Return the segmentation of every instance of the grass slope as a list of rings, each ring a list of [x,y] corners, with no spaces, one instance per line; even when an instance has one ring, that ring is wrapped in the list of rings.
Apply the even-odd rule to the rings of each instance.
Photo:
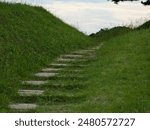
[[[89,74],[90,78],[87,92],[89,97],[89,98],[85,103],[80,106],[78,106],[74,109],[78,109],[81,112],[139,112],[150,112],[150,54],[150,45],[149,39],[150,29],[143,29],[136,31],[114,38],[103,43],[104,44],[101,49],[97,52],[98,57],[96,61],[87,69],[87,73]]]
[[[51,105],[51,106],[37,109],[37,112],[54,112],[52,111],[61,112],[150,112],[150,86],[149,88],[150,82],[150,50],[149,39],[150,29],[149,28],[145,29],[142,29],[129,32],[127,34],[121,35],[106,41],[103,41],[103,45],[101,49],[97,51],[97,59],[93,62],[89,63],[89,67],[86,68],[85,73],[88,78],[86,87],[79,91],[84,95],[86,95],[84,101],[76,103],[68,104]],[[81,100],[80,98],[77,100]]]
[[[146,22],[140,26],[136,28],[132,28],[134,29],[128,27],[122,26],[120,26],[109,29],[105,28],[107,29],[101,29],[99,32],[91,34],[90,37],[94,38],[95,39],[100,42],[104,41],[109,40],[112,38],[122,35],[128,33],[132,31],[134,31],[142,29],[146,29],[150,28],[150,21],[148,21]]]
[[[68,52],[72,50],[75,50],[79,48],[83,48],[92,44],[91,39],[75,29],[69,26],[45,10],[40,7],[32,7],[27,5],[0,3],[0,112],[6,112],[8,104],[13,96],[16,94],[17,90],[21,84],[20,83],[21,80],[29,79],[31,75],[39,70],[44,66],[48,64],[56,57],[62,53]]]
[[[127,33],[131,31],[133,29],[131,29],[127,27],[123,27],[119,26],[120,27],[115,27],[111,29],[102,29],[98,32],[94,34],[92,34],[89,36],[95,39],[100,42],[108,40],[117,36],[119,36]]]
[[[75,29],[67,25],[46,11],[39,7],[31,7],[26,5],[14,4],[15,5],[0,3],[0,75],[0,112],[6,112],[10,111],[7,108],[8,104],[16,95],[18,88],[22,87],[20,81],[33,78],[32,74],[39,71],[42,68],[51,62],[54,58],[63,53],[93,45],[92,42],[99,41],[99,43],[103,42],[103,45],[101,49],[97,51],[97,60],[87,64],[91,64],[84,71],[85,75],[89,78],[85,79],[86,85],[77,90],[75,89],[84,80],[73,80],[74,85],[71,88],[69,84],[68,88],[49,88],[49,86],[44,86],[48,90],[46,95],[56,94],[52,96],[59,101],[47,106],[42,106],[36,109],[34,112],[150,112],[150,87],[149,89],[150,81],[150,52],[149,37],[150,31],[149,26],[149,22],[146,23],[134,30],[124,27],[119,27],[109,30],[105,30],[100,35],[100,33],[92,39],[79,32]],[[60,80],[60,82],[68,84],[72,83],[72,80],[66,80]],[[36,99],[19,98],[18,102],[23,100],[27,101],[36,100]],[[38,102],[42,104],[44,99]],[[75,95],[75,97],[71,97],[71,95]],[[56,82],[55,78],[53,82]],[[68,97],[64,95],[69,95]]]
[[[150,21],[148,21],[146,22],[140,26],[136,28],[139,29],[146,29],[150,28]]]

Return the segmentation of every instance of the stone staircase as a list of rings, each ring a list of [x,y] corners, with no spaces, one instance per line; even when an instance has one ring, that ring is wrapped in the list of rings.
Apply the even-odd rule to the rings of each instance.
[[[13,98],[15,99],[9,105],[10,112],[11,111],[16,111],[14,112],[23,111],[31,111],[35,110],[40,106],[44,106],[54,104],[58,104],[58,106],[61,102],[63,104],[76,103],[81,102],[85,100],[86,96],[81,93],[80,90],[86,87],[86,82],[88,78],[84,72],[84,68],[86,68],[87,67],[89,62],[90,62],[96,58],[96,50],[100,48],[102,46],[101,45],[96,47],[84,50],[75,51],[68,54],[60,55],[60,57],[56,58],[53,62],[41,70],[37,73],[33,74],[33,79],[31,80],[26,81],[22,81],[22,85],[19,90],[18,89],[17,96]]]

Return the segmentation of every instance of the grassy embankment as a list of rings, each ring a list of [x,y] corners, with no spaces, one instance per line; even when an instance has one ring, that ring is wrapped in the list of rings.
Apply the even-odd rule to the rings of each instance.
[[[150,112],[150,40],[149,36],[150,32],[150,21],[147,22],[139,27],[127,32],[123,35],[119,35],[114,37],[114,30],[116,33],[120,32],[124,32],[127,30],[121,30],[116,32],[116,29],[112,29],[107,33],[110,38],[106,40],[102,40],[103,44],[102,48],[97,52],[97,57],[98,55],[97,61],[93,62],[89,68],[88,67],[87,72],[90,77],[88,90],[87,91],[89,98],[82,106],[77,107],[79,111],[86,112]],[[100,41],[100,39],[106,38],[106,35],[102,35],[102,37],[98,37],[98,35],[94,37]]]
[[[86,74],[88,77],[87,86],[82,91],[83,95],[86,95],[86,99],[82,102],[67,104],[64,103],[51,105],[46,108],[41,107],[36,110],[38,112],[52,112],[56,111],[61,112],[63,111],[68,112],[150,112],[150,67],[150,47],[149,36],[150,32],[149,25],[150,22],[148,22],[140,27],[133,30],[126,28],[108,30],[98,35],[93,36],[93,41],[97,40],[99,43],[103,42],[103,45],[101,49],[97,51],[97,60],[90,64],[90,65],[86,70]],[[17,91],[20,86],[20,81],[31,78],[32,74],[48,64],[57,56],[62,53],[68,52],[74,49],[83,48],[91,44],[91,39],[69,26],[65,24],[41,8],[31,7],[24,5],[9,5],[0,3],[0,69],[1,76],[0,81],[0,105],[1,103],[0,112],[7,111],[8,104],[11,100],[11,97],[15,96]]]
[[[150,22],[146,22],[146,23],[139,27],[134,29],[127,30],[123,28],[117,28],[111,29],[106,31],[104,35],[102,31],[101,37],[93,36],[93,38],[100,42],[99,43],[103,42],[103,45],[101,49],[97,51],[97,60],[90,64],[86,71],[87,76],[88,74],[88,81],[86,88],[83,92],[86,97],[86,101],[76,104],[71,104],[55,106],[48,107],[45,111],[54,110],[72,112],[150,112],[150,86],[149,88],[150,82],[150,46],[149,42],[150,26]],[[105,37],[108,35],[109,39]],[[114,34],[115,31],[118,35]],[[43,111],[41,108],[39,111]]]
[[[19,87],[21,86],[20,81],[28,79],[29,80],[33,73],[37,72],[44,66],[48,64],[55,58],[61,54],[75,50],[87,47],[93,43],[90,38],[89,38],[82,33],[78,31],[74,28],[66,24],[42,8],[40,7],[32,7],[27,5],[15,4],[0,3],[0,112],[6,112],[8,105],[11,100],[15,95]]]
[[[116,33],[116,29],[106,30],[105,35],[101,35],[102,37],[95,36],[98,42],[102,41],[103,45],[101,49],[97,51],[97,60],[90,64],[86,71],[88,78],[88,84],[86,88],[83,92],[87,97],[85,101],[81,103],[75,104],[58,106],[60,111],[63,109],[69,112],[150,112],[150,53],[150,44],[149,40],[150,28],[150,22],[146,22],[145,24],[137,28],[122,34],[119,33],[117,37],[114,33],[114,30]],[[110,39],[105,39],[106,37],[106,33],[109,38]],[[120,32],[125,32],[125,30],[120,30]],[[53,109],[57,109],[56,105]]]

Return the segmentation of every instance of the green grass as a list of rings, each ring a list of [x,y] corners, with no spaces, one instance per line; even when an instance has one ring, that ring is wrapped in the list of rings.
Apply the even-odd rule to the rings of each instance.
[[[150,54],[149,36],[150,32],[149,25],[149,21],[135,29],[131,29],[124,27],[117,27],[110,30],[104,30],[90,37],[86,36],[74,28],[69,26],[51,14],[40,7],[33,7],[26,5],[0,3],[0,112],[14,112],[7,107],[10,102],[32,102],[40,105],[36,110],[28,111],[26,112],[150,112]],[[89,65],[85,68],[79,68],[84,70],[82,73],[65,72],[61,71],[60,75],[70,75],[74,77],[64,78],[58,78],[49,79],[49,84],[41,86],[21,85],[21,81],[39,79],[34,77],[33,74],[40,71],[43,68],[48,66],[48,64],[61,54],[67,53],[76,50],[93,46],[97,43],[101,44],[103,41],[103,45],[97,52],[97,59],[90,61],[81,63]],[[23,89],[25,88],[30,89],[40,89],[44,88],[45,92],[45,96],[37,97],[35,96],[22,98],[17,94],[18,88]],[[75,78],[78,74],[86,78]],[[51,84],[60,83],[61,85],[56,87]],[[66,69],[71,71],[75,66]],[[80,62],[74,65],[80,65]]]
[[[86,95],[85,99],[81,102],[67,103],[52,104],[49,106],[40,106],[35,112],[92,112],[96,113],[99,112],[127,112],[131,113],[136,112],[134,113],[141,112],[150,112],[150,67],[149,69],[150,63],[150,52],[149,37],[150,29],[142,29],[120,36],[116,37],[110,40],[103,42],[102,48],[97,51],[97,60],[90,63],[88,68],[86,68],[84,72],[88,76],[88,80],[86,81],[86,85],[84,88],[80,89],[79,93]],[[72,90],[72,93],[75,93],[77,91]]]
[[[91,46],[94,42],[89,38],[82,33],[76,30],[75,28],[71,27],[60,20],[42,8],[40,7],[32,7],[27,5],[0,3],[0,112],[7,112],[7,107],[12,98],[16,93],[21,84],[20,83],[21,79],[22,80],[30,79],[33,73],[38,72],[42,68],[50,63],[55,58],[61,54],[69,52],[73,50],[84,48],[88,46]]]
[[[110,29],[106,28],[107,29],[102,29],[98,32],[97,33],[93,33],[89,36],[96,40],[100,42],[107,41],[105,40],[110,40],[112,38],[117,37],[123,35],[132,31],[134,31],[142,29],[146,29],[150,28],[150,21],[146,21],[146,22],[138,27],[135,28],[131,27],[135,25],[131,25],[128,27],[124,26],[120,26],[114,27]]]
[[[119,37],[115,38],[103,43],[104,44],[101,49],[97,53],[97,61],[93,62],[89,68],[86,70],[89,75],[89,83],[87,91],[88,99],[84,104],[77,105],[74,109],[80,112],[150,112],[150,45],[149,39],[150,29],[144,29],[146,30],[135,31]]]
[[[125,34],[131,31],[132,31],[132,29],[128,27],[122,26],[124,27],[121,26],[117,26],[119,27],[115,27],[110,29],[105,28],[107,29],[102,29],[98,32],[94,34],[94,33],[89,36],[91,37],[99,42],[104,42],[102,41],[110,40],[112,38]]]

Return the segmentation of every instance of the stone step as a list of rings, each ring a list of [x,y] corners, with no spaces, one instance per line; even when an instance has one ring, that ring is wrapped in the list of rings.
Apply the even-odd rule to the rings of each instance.
[[[40,73],[36,73],[35,76],[38,77],[56,77],[54,76],[58,75],[58,73],[48,72],[38,72]]]
[[[44,90],[19,90],[18,93],[20,96],[35,96],[42,95],[44,92]]]
[[[62,68],[45,68],[41,70],[43,71],[41,72],[58,72],[62,70]]]
[[[86,97],[85,95],[80,95],[79,90],[86,86],[83,82],[83,81],[86,77],[82,75],[80,75],[76,72],[81,72],[80,68],[85,66],[86,68],[87,64],[82,64],[82,62],[90,60],[95,58],[96,50],[100,48],[102,46],[98,46],[91,49],[90,49],[75,51],[69,54],[60,55],[60,56],[56,61],[56,62],[51,63],[48,67],[41,70],[41,72],[34,74],[36,76],[34,80],[28,81],[22,81],[23,87],[22,89],[18,90],[18,94],[20,94],[15,97],[15,103],[9,105],[9,108],[17,110],[28,110],[35,109],[39,107],[36,103],[42,104],[44,105],[60,103],[71,103],[84,101]],[[62,75],[58,75],[60,71],[61,72],[62,72]],[[54,77],[54,82],[55,83],[51,84],[53,80]],[[64,84],[67,82],[68,83],[69,80],[70,84]],[[70,73],[67,72],[74,72],[74,74]],[[59,81],[64,81],[60,84]],[[42,90],[45,85],[45,90]],[[83,79],[80,82],[79,79]],[[68,79],[66,80],[61,80],[63,79]],[[64,68],[67,67],[67,69]],[[63,73],[64,70],[65,73]],[[69,69],[71,70],[66,70]],[[40,79],[38,80],[35,79]]]
[[[48,84],[48,81],[40,81],[36,80],[38,81],[22,81],[22,84],[29,85],[43,85]]]
[[[41,72],[83,72],[83,70],[81,69],[68,69],[56,68],[52,69],[54,68],[44,68],[46,69],[42,69]]]
[[[85,64],[76,64],[66,63],[68,64],[62,63],[53,63],[48,66],[51,66],[57,68],[62,68],[71,67],[75,67],[82,68],[88,66]]]
[[[87,52],[89,53],[85,52],[79,51],[81,52],[72,52],[71,54],[83,55],[84,59],[88,59],[96,55],[94,54],[97,52]],[[83,59],[82,57],[81,59]]]
[[[59,57],[66,58],[83,58],[83,55],[79,55],[71,54],[65,54],[67,55],[62,55]]]
[[[86,59],[76,59],[64,58],[59,58],[55,61],[60,62],[84,62],[88,60]]]
[[[60,62],[59,61],[67,62],[76,61],[76,59],[72,59],[68,58],[67,59],[63,58],[58,58],[56,61]]]
[[[50,64],[50,66],[59,67],[65,67],[69,66],[69,64],[59,63],[54,63]]]
[[[19,103],[15,104],[11,104],[10,103],[9,108],[19,110],[28,110],[35,109],[39,106],[38,105],[29,103]]]
[[[89,49],[87,50],[81,50],[73,52],[73,53],[81,55],[82,54],[90,54],[96,51],[93,49]]]

